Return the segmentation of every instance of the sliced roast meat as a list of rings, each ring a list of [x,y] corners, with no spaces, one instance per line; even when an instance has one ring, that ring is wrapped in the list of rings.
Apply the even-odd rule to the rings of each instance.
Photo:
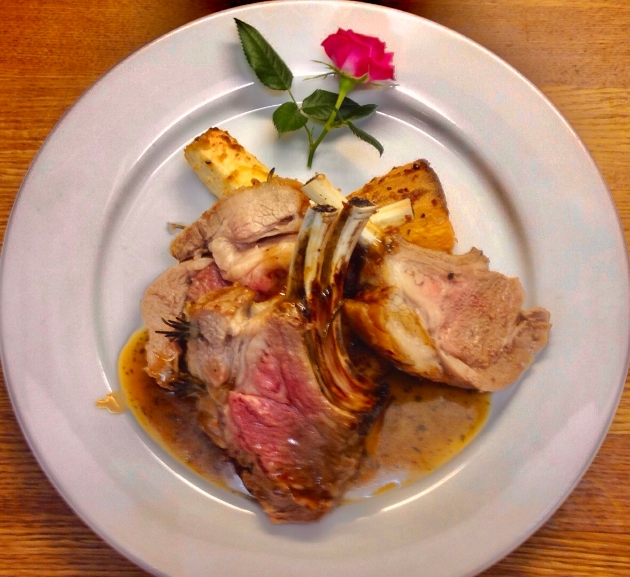
[[[210,292],[219,288],[228,286],[229,284],[222,276],[215,260],[191,278],[186,297],[187,302],[194,302]]]
[[[270,295],[277,294],[284,289],[297,235],[287,234],[276,237],[262,240],[254,244],[246,245],[235,243],[224,237],[216,237],[210,243],[210,249],[216,262],[226,279],[234,282],[238,282],[264,295]]]
[[[194,223],[186,227],[171,243],[171,254],[179,261],[189,259],[200,251],[211,252],[210,244],[213,239],[221,237],[237,245],[252,245],[265,238],[297,233],[309,203],[307,198],[301,191],[297,182],[285,179],[273,178],[268,181],[251,187],[243,188],[219,200]]]
[[[366,267],[364,274],[367,287],[354,299],[345,302],[344,312],[351,324],[364,340],[406,372],[453,385],[485,391],[495,391],[506,387],[518,378],[548,341],[549,313],[541,308],[522,310],[525,295],[519,280],[489,270],[487,258],[477,248],[459,256],[421,248],[398,238],[393,249]]]
[[[525,296],[519,281],[489,270],[488,261],[478,249],[456,256],[410,244],[408,240],[450,252],[454,239],[440,183],[428,164],[418,161],[367,185],[364,192],[380,205],[398,194],[412,198],[418,226],[388,230],[387,242],[375,241],[366,260],[356,253],[352,261],[363,263],[346,283],[348,265],[362,230],[376,207],[357,196],[338,209],[325,205],[312,207],[296,182],[273,178],[224,197],[173,240],[170,252],[181,262],[160,276],[146,292],[141,309],[151,337],[147,347],[148,372],[162,385],[180,394],[195,395],[200,426],[233,463],[247,489],[255,496],[273,523],[310,522],[319,519],[339,503],[349,482],[356,475],[365,451],[366,438],[385,403],[385,391],[369,362],[357,370],[344,342],[351,329],[386,359],[407,373],[466,388],[494,392],[514,382],[548,341],[549,313],[540,307],[522,311]]]
[[[343,342],[338,340],[340,317],[334,314],[341,302],[342,288],[348,261],[362,229],[374,208],[347,206],[340,212],[322,206],[308,212],[298,239],[286,296],[251,320],[241,334],[239,353],[234,362],[238,370],[223,413],[227,451],[237,464],[244,484],[253,493],[274,522],[308,522],[317,520],[339,502],[349,482],[357,472],[364,452],[365,437],[379,408],[381,387],[358,373],[350,361]]]
[[[255,296],[254,291],[240,285],[234,285],[210,292],[186,307],[185,314],[188,332],[186,363],[189,373],[210,387],[218,387],[224,384],[230,379],[233,362],[234,348],[231,343],[240,333],[244,325],[249,319],[249,312]]]
[[[171,254],[181,262],[199,254],[211,254],[218,266],[224,279],[246,285],[264,296],[276,295],[284,289],[289,266],[297,234],[309,203],[296,181],[271,177],[269,181],[240,189],[218,201],[195,222],[184,229],[171,243]]]
[[[373,207],[348,206],[340,212],[328,207],[311,209],[307,214],[295,248],[286,295],[256,303],[254,291],[238,284],[213,291],[186,305],[179,326],[186,335],[186,362],[191,378],[204,383],[204,391],[197,391],[199,420],[203,429],[232,459],[245,485],[258,500],[273,522],[308,522],[318,519],[338,503],[349,481],[357,472],[364,450],[365,437],[381,405],[382,387],[356,371],[349,358],[340,335],[340,316],[335,314],[341,302],[343,281],[350,254]]]
[[[226,285],[212,259],[206,258],[199,258],[174,265],[159,276],[146,290],[141,305],[142,316],[149,333],[149,338],[146,349],[147,357],[147,372],[162,386],[166,386],[179,372],[179,361],[182,350],[179,342],[163,333],[172,329],[165,323],[163,319],[175,319],[181,315],[187,300],[196,299],[207,292]]]
[[[186,357],[187,371],[194,381],[192,387],[198,382],[203,383],[204,389],[198,392],[197,404],[199,425],[219,447],[226,448],[221,415],[222,408],[227,402],[227,394],[235,373],[234,358],[239,347],[238,341],[241,331],[257,308],[266,304],[254,305],[255,292],[240,285],[234,285],[211,292],[185,308],[185,317],[187,326]],[[185,381],[182,385],[186,387]]]
[[[224,436],[228,452],[238,465],[243,483],[258,500],[274,522],[310,522],[318,519],[338,503],[349,481],[356,473],[363,454],[364,429],[359,425],[366,420],[362,415],[340,409],[323,394],[305,340],[305,318],[296,307],[285,302],[252,321],[244,332],[237,360],[239,368],[233,390],[229,392],[227,405],[223,408]]]

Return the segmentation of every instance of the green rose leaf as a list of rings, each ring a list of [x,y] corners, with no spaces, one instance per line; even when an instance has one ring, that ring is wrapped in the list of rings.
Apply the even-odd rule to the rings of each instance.
[[[297,105],[293,102],[286,102],[277,108],[274,112],[272,118],[275,127],[280,135],[297,130],[305,126],[309,119],[301,113]]]
[[[248,63],[261,83],[270,89],[285,91],[291,89],[293,75],[289,68],[273,48],[254,27],[240,20],[235,18],[237,29],[245,56]]]
[[[328,91],[319,89],[314,91],[311,95],[304,99],[302,106],[302,111],[314,120],[321,122],[326,122],[333,110],[337,100],[338,94]],[[347,97],[344,100],[338,113],[338,117],[345,118],[349,111],[359,107],[359,104]]]
[[[351,122],[347,122],[346,124],[353,133],[353,134],[362,140],[370,144],[378,150],[380,156],[383,154],[384,149],[380,142],[366,132],[362,130],[357,127]]]
[[[337,100],[338,94],[328,91],[318,89],[305,99],[302,104],[302,111],[313,120],[325,123],[331,115]],[[360,105],[351,99],[346,97],[342,103],[336,119],[331,128],[343,125],[346,121],[359,119],[369,115],[378,107],[374,104]]]
[[[304,99],[302,103],[302,112],[314,120],[321,122],[326,122],[330,116],[338,97],[338,94],[325,90],[317,89],[309,96]],[[349,103],[359,105],[347,97],[342,104],[342,108]]]
[[[368,116],[373,113],[376,109],[378,105],[374,104],[366,104],[364,105],[358,105],[354,106],[348,110],[344,110],[343,104],[340,111],[344,121],[349,121],[359,119]]]

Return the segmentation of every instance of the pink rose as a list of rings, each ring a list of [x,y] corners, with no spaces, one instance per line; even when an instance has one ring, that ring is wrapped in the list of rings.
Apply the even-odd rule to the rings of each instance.
[[[338,29],[336,33],[329,36],[322,42],[325,52],[339,71],[355,78],[360,78],[367,74],[367,82],[394,79],[394,68],[392,64],[393,52],[385,52],[386,44],[375,37],[359,34],[349,30]]]

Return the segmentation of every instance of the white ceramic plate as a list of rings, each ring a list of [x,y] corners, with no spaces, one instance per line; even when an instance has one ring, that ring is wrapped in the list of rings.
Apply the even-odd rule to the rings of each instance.
[[[291,1],[248,6],[199,20],[160,39],[123,61],[85,94],[55,128],[27,175],[9,224],[1,268],[1,329],[4,366],[16,412],[35,455],[62,495],[96,532],[141,566],[163,575],[400,575],[461,576],[475,574],[517,546],[552,514],[576,483],[599,448],[615,410],[624,383],[629,342],[628,271],[625,243],[610,195],[594,163],[575,133],[538,91],[505,63],[464,37],[415,16],[365,4]],[[182,146],[211,125],[222,126],[280,174],[306,179],[304,135],[277,140],[269,118],[273,107],[284,101],[255,82],[242,56],[233,21],[235,16],[255,25],[273,43],[299,78],[322,72],[312,60],[325,58],[319,43],[339,26],[382,37],[395,53],[398,87],[357,93],[356,100],[381,104],[378,114],[363,125],[386,146],[383,157],[348,133],[332,137],[317,153],[315,167],[348,192],[392,167],[420,157],[428,158],[442,179],[462,251],[474,244],[484,249],[495,269],[522,277],[530,301],[550,309],[553,323],[550,344],[519,383],[497,396],[487,427],[465,451],[423,481],[364,502],[342,507],[312,526],[271,526],[255,505],[204,482],[171,459],[137,426],[131,415],[115,416],[94,409],[94,401],[117,387],[117,354],[131,332],[140,325],[139,304],[144,288],[169,264],[167,221],[192,221],[212,200],[183,161]],[[321,84],[297,81],[299,99]]]

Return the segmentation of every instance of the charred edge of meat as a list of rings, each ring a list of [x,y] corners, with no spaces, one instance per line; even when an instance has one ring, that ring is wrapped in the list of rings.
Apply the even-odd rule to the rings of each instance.
[[[366,208],[374,206],[372,202],[365,198],[359,197],[353,197],[348,201],[350,205],[351,205],[358,208]]]
[[[313,206],[313,210],[323,213],[332,213],[337,211],[337,210],[334,206],[327,204],[321,204],[314,207]]]
[[[290,269],[286,296],[288,301],[296,303],[302,303],[307,313],[305,317],[310,319],[313,314],[310,299],[306,298],[308,294],[312,294],[320,276],[329,236],[333,230],[339,211],[328,205],[318,205],[308,209],[299,233]]]
[[[331,394],[337,399],[336,404],[352,412],[364,413],[372,411],[382,404],[381,386],[359,371],[351,360],[347,352],[343,335],[342,327],[339,314],[331,323],[328,331],[321,344],[321,353],[323,357],[323,363],[326,367],[330,367],[333,374],[341,374],[346,377],[342,379],[337,378],[328,380]]]
[[[334,268],[333,257],[336,249],[339,245],[342,232],[354,207],[346,203],[339,213],[335,227],[330,231],[327,243],[320,248],[324,252],[321,256],[320,275],[318,279],[320,290],[325,290],[330,286],[328,282],[331,277],[331,272]]]
[[[337,222],[338,210],[319,209],[328,205],[317,205],[308,209],[298,236],[291,264],[287,292],[287,300],[294,302],[297,309],[311,323],[311,327],[326,321],[328,315],[322,314],[322,305],[327,299],[328,295],[322,294],[321,285],[322,262],[327,253],[327,246],[334,228]],[[316,329],[306,330],[305,341],[312,368],[323,394],[335,405],[335,400],[329,393],[325,380],[331,378],[329,372],[319,365],[319,356],[317,350],[320,344]],[[309,280],[306,279],[308,270]]]
[[[346,347],[340,314],[332,314],[326,333],[322,335],[324,339],[322,350],[328,363],[338,363],[336,370],[346,375],[346,379],[334,381],[335,393],[338,397],[346,400],[345,404],[348,409],[356,411],[365,411],[378,405],[377,386],[372,379],[366,376],[354,366]],[[376,209],[370,202],[357,202],[350,205],[348,217],[339,236],[338,242],[333,246],[334,251],[330,261],[332,265],[328,273],[329,277],[321,279],[331,287],[333,305],[342,304],[343,289],[348,268],[352,254],[359,240],[362,230]],[[338,309],[335,305],[334,313],[338,313]]]
[[[353,298],[359,293],[362,287],[361,284],[361,273],[367,257],[369,249],[359,244],[354,250],[350,260],[346,274],[346,279],[344,285],[344,299]]]
[[[301,301],[296,303],[296,307],[297,309],[304,318],[308,321],[311,319],[311,315],[309,309],[303,301]]]
[[[339,228],[344,210],[333,209],[331,210],[317,211],[311,231],[311,236],[307,247],[304,280],[305,301],[310,312],[312,318],[316,320],[316,326],[322,327],[322,321],[327,321],[331,316],[334,309],[330,306],[332,294],[331,287],[322,281],[326,273],[324,269],[329,258],[331,244],[335,242],[335,231]]]
[[[387,410],[393,401],[393,397],[389,395],[389,386],[387,382],[380,384],[376,392],[378,411],[374,411],[359,422],[357,431],[359,435],[366,437],[366,444],[370,442],[369,436],[374,435],[377,443],[384,423],[384,418]],[[366,445],[366,451],[370,452]]]
[[[355,198],[348,208],[342,211],[342,216],[347,209],[348,215],[338,238],[332,246],[332,256],[328,261],[331,265],[329,270],[323,272],[322,280],[325,285],[331,287],[333,299],[337,302],[341,301],[346,276],[351,258],[363,230],[370,218],[378,208],[365,199]]]

